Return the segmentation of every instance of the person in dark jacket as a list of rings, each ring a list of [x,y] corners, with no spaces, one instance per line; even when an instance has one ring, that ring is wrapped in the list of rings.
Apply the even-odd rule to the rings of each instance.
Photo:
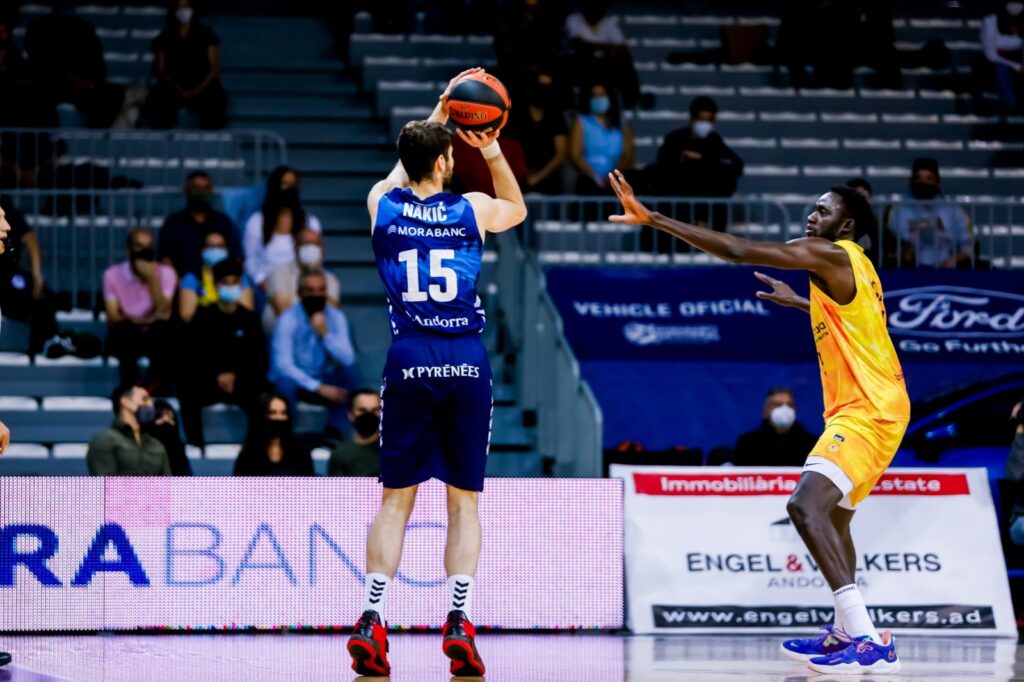
[[[156,415],[154,422],[146,431],[156,438],[166,448],[172,476],[189,476],[193,475],[191,464],[188,459],[184,443],[181,438],[179,428],[179,419],[173,406],[165,400],[155,400],[154,404]]]
[[[146,430],[156,417],[156,410],[149,392],[139,384],[122,384],[113,391],[111,398],[116,416],[111,426],[95,435],[89,443],[86,460],[90,476],[139,476],[168,475],[172,473],[167,453],[160,441]]]
[[[796,420],[795,401],[792,391],[787,388],[775,388],[768,392],[762,412],[762,422],[758,429],[741,435],[736,443],[731,461],[736,466],[802,466],[818,438],[809,432]]]
[[[353,426],[352,441],[339,443],[331,452],[328,468],[328,476],[380,476],[380,436],[379,427],[382,403],[378,393],[365,387],[353,392],[348,418]]]
[[[656,166],[656,176],[653,180],[657,194],[666,196],[695,197],[731,197],[736,190],[737,182],[743,171],[743,162],[714,129],[717,115],[717,105],[710,97],[701,96],[694,99],[690,106],[690,125],[668,133],[658,152]]]
[[[242,266],[236,259],[225,259],[212,268],[218,299],[216,304],[198,308],[187,328],[189,370],[182,373],[182,381],[179,387],[186,438],[189,443],[200,446],[204,445],[202,429],[201,411],[204,406],[220,402],[236,404],[252,419],[268,368],[268,354],[261,323],[256,313],[240,305],[242,293]]]
[[[234,476],[310,476],[314,474],[311,454],[307,448],[301,446],[295,438],[288,403],[283,397],[275,393],[265,393],[260,396],[257,417],[251,420],[246,440],[235,463]]]

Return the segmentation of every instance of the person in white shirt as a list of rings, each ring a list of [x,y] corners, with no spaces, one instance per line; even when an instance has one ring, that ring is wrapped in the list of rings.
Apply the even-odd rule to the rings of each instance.
[[[295,236],[305,227],[317,232],[322,232],[320,221],[302,207],[299,197],[299,174],[295,169],[285,166],[280,166],[274,170],[268,178],[266,196],[261,210],[253,214],[246,223],[244,236],[245,270],[256,285],[262,286],[276,266],[295,262]]]
[[[588,0],[579,4],[581,9],[566,18],[565,30],[576,61],[573,72],[581,74],[598,74],[621,93],[624,109],[631,109],[641,102],[641,96],[638,76],[623,33],[618,23],[618,18],[607,14],[608,0]],[[644,107],[649,108],[654,102],[644,101]],[[645,96],[645,101],[652,98]]]
[[[1024,95],[1024,40],[1021,36],[1021,29],[1024,22],[1024,2],[1016,0],[1007,3],[996,11],[984,17],[981,30],[981,43],[985,57],[994,66],[996,84],[1001,102],[1005,109],[1011,112],[1018,110]]]

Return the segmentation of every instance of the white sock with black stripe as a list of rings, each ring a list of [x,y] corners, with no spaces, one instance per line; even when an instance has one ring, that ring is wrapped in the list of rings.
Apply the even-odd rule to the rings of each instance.
[[[468,575],[460,574],[449,576],[448,583],[450,594],[450,604],[449,611],[456,610],[461,610],[468,615],[471,608],[474,582],[474,578]]]
[[[386,575],[378,573],[370,573],[366,576],[365,589],[365,593],[364,612],[368,610],[376,611],[382,624],[385,623],[384,610],[385,599],[391,579]]]

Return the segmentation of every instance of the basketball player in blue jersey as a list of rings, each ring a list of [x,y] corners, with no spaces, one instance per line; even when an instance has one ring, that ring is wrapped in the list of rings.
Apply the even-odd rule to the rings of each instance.
[[[448,526],[445,561],[450,597],[442,647],[454,676],[482,676],[486,670],[475,645],[475,630],[467,616],[472,603],[474,580],[482,540],[477,497],[483,487],[493,409],[490,365],[480,337],[485,317],[476,290],[486,233],[509,230],[527,217],[522,194],[496,140],[497,136],[457,130],[456,134],[483,154],[493,178],[495,198],[480,193],[454,194],[444,191],[453,173],[452,136],[447,128],[449,92],[460,79],[483,70],[471,68],[451,81],[428,120],[408,122],[400,133],[397,144],[400,161],[387,178],[374,185],[368,197],[373,249],[386,293],[393,338],[383,375],[380,433],[382,503],[368,536],[364,609],[347,645],[356,672],[363,675],[389,675],[384,609],[389,585],[399,566],[405,531],[419,484],[433,477],[447,483]]]

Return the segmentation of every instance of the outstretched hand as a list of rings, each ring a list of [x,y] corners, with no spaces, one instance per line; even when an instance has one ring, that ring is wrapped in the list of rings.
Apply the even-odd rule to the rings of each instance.
[[[636,199],[632,188],[618,169],[608,174],[609,181],[624,209],[622,214],[609,216],[609,221],[632,224],[649,224],[652,220],[652,213],[640,202]]]
[[[772,287],[772,291],[757,291],[755,296],[759,299],[770,301],[782,306],[793,307],[802,307],[803,298],[798,295],[789,285],[782,281],[756,271],[754,275],[762,282]]]

